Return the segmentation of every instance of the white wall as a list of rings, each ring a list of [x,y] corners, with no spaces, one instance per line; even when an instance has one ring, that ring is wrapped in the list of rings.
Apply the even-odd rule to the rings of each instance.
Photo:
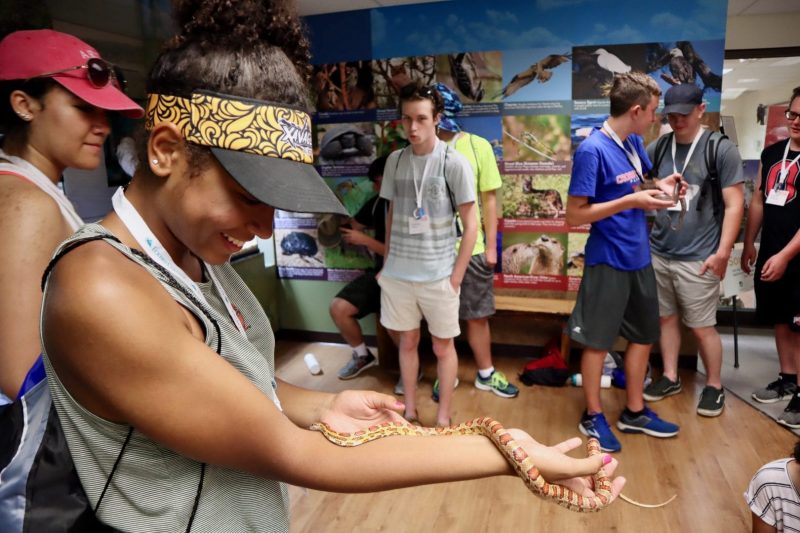
[[[800,46],[800,2],[798,2],[798,12],[769,15],[752,15],[731,17],[727,19],[726,41],[725,50],[760,48],[774,48]]]
[[[733,115],[737,132],[740,152],[742,159],[759,159],[761,151],[764,147],[764,139],[767,126],[758,124],[756,118],[756,111],[758,104],[768,105],[787,102],[793,88],[800,84],[800,72],[795,82],[781,86],[755,92],[747,92],[733,100],[726,100],[722,107],[721,115]]]

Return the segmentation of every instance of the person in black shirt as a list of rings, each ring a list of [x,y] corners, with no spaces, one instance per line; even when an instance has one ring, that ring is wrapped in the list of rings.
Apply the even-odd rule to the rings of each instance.
[[[380,310],[380,288],[375,278],[376,273],[382,268],[385,251],[385,220],[389,202],[377,195],[367,202],[349,223],[350,228],[340,227],[343,240],[349,244],[366,246],[375,257],[375,265],[361,276],[351,282],[340,291],[330,304],[331,317],[344,338],[353,350],[352,357],[345,366],[341,368],[338,374],[339,379],[347,380],[356,377],[364,370],[377,364],[377,358],[366,347],[358,319]],[[387,157],[384,156],[373,161],[368,171],[368,177],[373,183],[373,190],[379,192]],[[365,233],[365,228],[374,229],[374,238]]]
[[[741,263],[742,269],[748,273],[756,256],[754,242],[760,228],[761,238],[755,269],[755,286],[757,306],[757,317],[762,323],[774,325],[776,344],[780,365],[780,377],[762,389],[755,391],[751,397],[762,403],[773,403],[791,397],[785,410],[777,421],[791,428],[800,428],[800,389],[797,385],[797,374],[800,367],[800,255],[800,201],[797,188],[800,175],[800,87],[795,87],[786,114],[788,122],[789,138],[765,148],[761,155],[760,180],[750,206]]]

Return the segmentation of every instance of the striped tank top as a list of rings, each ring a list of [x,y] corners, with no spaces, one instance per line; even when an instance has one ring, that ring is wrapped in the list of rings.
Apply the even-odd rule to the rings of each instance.
[[[201,463],[182,456],[160,445],[134,430],[97,514],[102,521],[122,531],[161,532],[185,531],[194,505],[201,474]],[[280,482],[209,464],[206,468],[199,502],[191,532],[289,532],[288,494],[286,486]],[[232,322],[212,282],[198,284],[211,308],[207,310],[218,324],[221,332],[221,355],[254,384],[272,401],[274,372],[274,337],[267,317],[259,303],[229,263],[211,267],[233,304],[242,314],[248,327],[246,340]],[[51,394],[80,480],[92,506],[96,504],[129,431],[129,427],[100,418],[84,408],[67,392],[44,352],[44,358]],[[108,244],[150,272],[178,304],[186,308],[196,316],[206,331],[206,343],[213,351],[218,347],[217,330],[196,303],[170,285],[166,276],[118,241],[106,240]],[[88,224],[59,246],[55,254],[74,241],[96,236],[112,236],[102,225]]]

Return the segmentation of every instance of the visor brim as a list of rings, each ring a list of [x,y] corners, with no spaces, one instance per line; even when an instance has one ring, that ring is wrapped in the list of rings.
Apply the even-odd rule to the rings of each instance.
[[[213,147],[211,151],[222,166],[241,186],[261,202],[285,211],[307,213],[330,213],[349,216],[348,212],[319,174],[313,165],[290,160]]]

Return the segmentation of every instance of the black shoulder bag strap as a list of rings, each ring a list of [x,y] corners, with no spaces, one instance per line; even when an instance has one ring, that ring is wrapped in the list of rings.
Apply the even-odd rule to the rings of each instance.
[[[145,254],[137,250],[131,249],[132,253],[157,270],[166,278],[169,285],[183,294],[198,307],[214,326],[217,334],[217,347],[216,352],[221,355],[221,331],[217,322],[197,299],[176,280],[168,271]],[[44,272],[41,285],[43,290],[49,276],[59,260],[71,251],[87,243],[99,240],[107,240],[122,243],[117,238],[111,235],[96,235],[73,241],[63,248],[50,262]],[[134,429],[132,425],[116,459],[93,512],[96,514],[110,485],[114,475],[133,434]],[[201,463],[201,469],[199,482],[190,517],[185,532],[189,533],[195,518],[201,495],[206,467],[206,463]]]
[[[701,194],[701,200],[709,190],[710,191],[714,218],[721,226],[724,216],[724,201],[722,193],[722,188],[718,166],[718,154],[720,145],[724,139],[729,139],[726,135],[710,132],[706,143],[705,160],[707,172],[707,178],[703,184]],[[701,202],[698,202],[697,210],[700,209]]]
[[[671,133],[664,135],[657,140],[654,152],[654,158],[653,165],[651,172],[652,177],[657,177],[656,174],[658,174],[660,165],[671,142],[674,133]]]

